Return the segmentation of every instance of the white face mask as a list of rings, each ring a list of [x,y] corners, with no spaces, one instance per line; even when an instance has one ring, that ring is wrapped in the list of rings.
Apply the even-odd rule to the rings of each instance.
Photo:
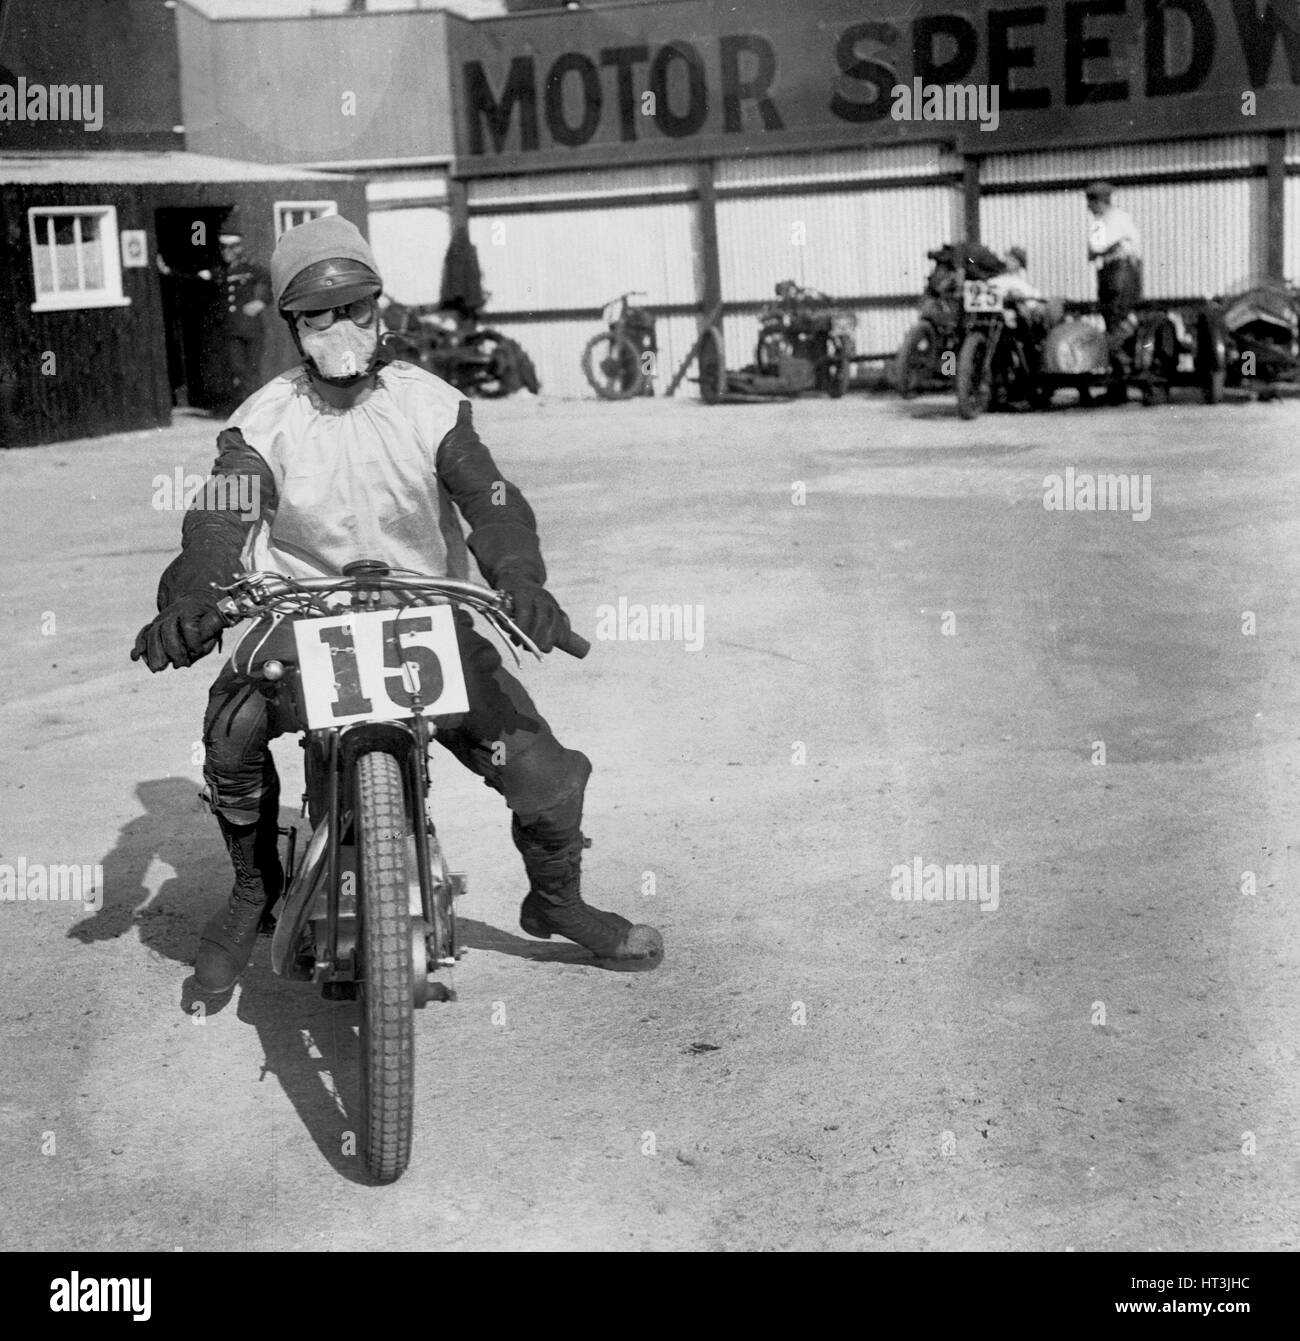
[[[327,378],[345,378],[363,374],[368,370],[377,350],[380,323],[376,319],[369,328],[363,329],[345,318],[336,320],[326,331],[313,331],[298,322],[298,333],[304,353],[311,357],[321,375]]]

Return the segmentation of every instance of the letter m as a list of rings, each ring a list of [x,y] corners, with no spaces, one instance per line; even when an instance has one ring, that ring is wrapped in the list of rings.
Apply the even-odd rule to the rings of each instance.
[[[82,873],[80,867],[72,865],[49,867],[49,899],[54,900],[77,900],[81,899],[82,883]]]
[[[945,900],[977,900],[977,891],[978,871],[975,865],[951,865],[945,865]]]
[[[1256,0],[1232,0],[1235,19],[1252,86],[1257,88],[1267,84],[1279,33],[1282,38],[1293,84],[1300,84],[1300,17],[1292,0],[1282,4],[1275,0],[1268,0],[1262,15]]]
[[[101,1283],[100,1304],[101,1311],[131,1311],[131,1282],[129,1278],[104,1278]]]
[[[530,56],[517,56],[512,59],[504,88],[499,99],[494,94],[481,61],[469,61],[464,66],[466,115],[469,123],[470,154],[477,155],[485,154],[484,122],[492,133],[493,153],[502,153],[509,134],[515,106],[519,104],[521,128],[520,146],[523,151],[535,151],[538,147],[538,127],[536,85],[533,61]]]
[[[82,121],[82,93],[80,85],[51,85],[49,92],[49,118],[64,121]]]

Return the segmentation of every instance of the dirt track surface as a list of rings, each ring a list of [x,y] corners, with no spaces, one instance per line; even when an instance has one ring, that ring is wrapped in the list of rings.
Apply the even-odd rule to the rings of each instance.
[[[523,882],[500,800],[440,754],[435,812],[454,867],[470,873],[457,1001],[417,1015],[417,1133],[410,1172],[395,1187],[370,1187],[343,1143],[356,1126],[356,1008],[271,976],[265,940],[231,1005],[196,1025],[185,989],[200,927],[231,881],[213,820],[197,806],[199,718],[217,661],[152,677],[125,655],[179,539],[180,514],[150,508],[154,475],[208,469],[217,424],[193,417],[166,431],[0,454],[3,657],[0,863],[103,863],[106,906],[0,902],[4,1068],[0,1202],[25,1249],[1294,1249],[1300,1224],[1296,1042],[1300,1038],[1294,845],[1300,837],[1299,409],[1295,404],[1048,412],[957,422],[951,401],[850,398],[708,409],[693,399],[612,405],[516,399],[475,407],[483,436],[537,509],[554,589],[589,638],[601,603],[702,604],[704,643],[599,641],[584,664],[555,656],[524,674],[560,737],[592,757],[586,883],[592,899],[662,927],[668,958],[655,974],[607,973],[566,943],[529,941],[515,923]],[[1046,512],[1043,479],[1066,469],[1150,473],[1152,516]],[[892,899],[891,869],[917,859],[999,866],[999,907]],[[301,790],[297,744],[277,743],[288,806]]]

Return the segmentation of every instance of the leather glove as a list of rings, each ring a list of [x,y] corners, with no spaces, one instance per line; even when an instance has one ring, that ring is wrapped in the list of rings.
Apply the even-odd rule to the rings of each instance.
[[[557,640],[565,637],[570,631],[569,619],[553,596],[542,586],[530,580],[505,576],[499,580],[501,589],[509,593],[513,601],[512,619],[543,653],[552,651]]]
[[[220,640],[221,628],[216,619],[216,604],[218,597],[192,593],[182,597],[166,607],[151,623],[144,626],[137,636],[131,655],[132,660],[144,660],[151,672],[158,672],[170,665],[179,668],[187,667],[212,651]],[[205,637],[205,630],[215,626],[217,631]]]

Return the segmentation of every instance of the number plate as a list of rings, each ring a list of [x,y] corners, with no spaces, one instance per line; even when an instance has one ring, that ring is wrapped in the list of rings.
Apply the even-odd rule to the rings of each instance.
[[[451,606],[357,612],[323,618],[297,620],[293,625],[307,726],[313,730],[361,721],[395,720],[412,716],[412,692],[417,693],[423,713],[439,716],[468,711],[468,701]]]
[[[998,292],[983,281],[968,281],[964,281],[963,292],[964,308],[966,312],[979,313],[998,312],[1002,306],[1002,300]]]

